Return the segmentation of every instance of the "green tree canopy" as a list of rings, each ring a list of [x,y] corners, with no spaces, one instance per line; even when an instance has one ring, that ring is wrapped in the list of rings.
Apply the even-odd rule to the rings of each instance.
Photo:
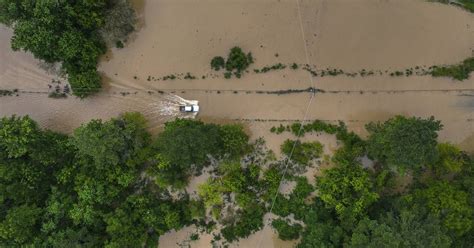
[[[165,124],[165,130],[159,135],[154,144],[157,154],[155,157],[156,166],[152,167],[151,171],[158,179],[158,184],[172,184],[176,186],[182,186],[186,184],[188,177],[197,172],[200,172],[203,167],[207,165],[210,155],[217,158],[226,155],[233,157],[244,154],[243,153],[248,150],[248,137],[240,126],[232,125],[219,126],[214,124],[206,124],[200,121],[185,119],[179,119]]]
[[[378,160],[388,167],[395,169],[401,172],[408,170],[415,170],[433,163],[437,157],[437,152],[436,148],[437,142],[437,133],[442,127],[441,123],[432,117],[428,119],[414,118],[416,117],[407,118],[400,115],[388,120],[384,123],[369,123],[366,127],[369,133],[368,146],[367,148],[369,156]]]
[[[92,1],[54,0],[40,1],[18,0],[0,0],[0,21],[12,27],[14,31],[11,45],[14,50],[22,50],[31,52],[35,57],[50,63],[60,62],[64,71],[68,74],[68,79],[74,93],[79,96],[84,97],[100,89],[101,78],[96,69],[99,57],[106,52],[106,48],[103,39],[99,32],[110,34],[108,37],[120,30],[133,25],[134,19],[133,15],[124,15],[130,12],[130,8],[122,14],[117,14],[111,10],[119,9],[123,4],[121,0],[98,0]]]
[[[451,247],[452,240],[445,232],[436,218],[423,219],[416,213],[404,211],[397,215],[389,213],[384,217],[379,220],[364,219],[359,222],[352,235],[348,247],[374,248],[383,247],[416,247],[420,248],[429,247]]]
[[[426,208],[429,214],[441,219],[443,226],[458,236],[461,236],[468,232],[473,228],[474,220],[474,210],[470,203],[469,194],[446,181],[437,181],[430,184],[427,188],[414,190],[414,193],[406,197],[407,201],[412,204],[414,208]]]
[[[317,178],[317,188],[319,192],[319,196],[326,206],[335,210],[341,221],[347,224],[346,228],[350,228],[356,221],[365,215],[367,210],[370,205],[378,200],[379,196],[375,191],[372,179],[368,171],[364,169],[358,164],[352,165],[338,165],[335,167],[324,171],[322,176]]]

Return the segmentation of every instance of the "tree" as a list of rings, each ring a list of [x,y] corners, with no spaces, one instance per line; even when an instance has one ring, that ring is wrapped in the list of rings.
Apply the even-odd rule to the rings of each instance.
[[[0,21],[12,27],[14,31],[12,39],[12,50],[22,50],[31,52],[35,57],[49,63],[61,62],[64,71],[68,74],[68,79],[74,94],[83,97],[95,92],[100,88],[100,77],[97,71],[98,58],[107,51],[103,39],[99,34],[99,30],[102,30],[103,37],[114,36],[117,30],[124,30],[128,32],[133,24],[134,18],[121,18],[119,23],[116,15],[124,16],[114,11],[127,2],[118,0],[111,1],[107,0],[87,1],[36,1],[32,2],[12,0],[0,0]],[[129,8],[127,14],[134,10]]]
[[[118,198],[120,193],[132,186],[137,181],[140,171],[148,157],[149,134],[145,130],[145,121],[141,115],[134,113],[128,113],[119,118],[104,122],[98,120],[94,120],[87,124],[82,126],[74,131],[74,136],[70,143],[76,148],[77,162],[72,172],[67,173],[74,173],[74,177],[69,179],[74,185],[74,189],[77,193],[78,197],[78,202],[74,204],[70,214],[75,223],[82,223],[90,225],[97,224],[98,216],[103,214],[100,207],[106,205],[111,204],[115,201],[120,201]]]
[[[113,212],[104,217],[107,224],[106,230],[111,239],[107,242],[106,247],[142,247],[145,242],[153,236],[158,236],[163,234],[172,228],[179,229],[187,222],[183,217],[183,209],[170,201],[162,200],[158,200],[147,193],[140,195],[131,195]]]
[[[291,156],[291,160],[297,162],[298,164],[307,166],[312,160],[318,158],[322,155],[323,151],[323,145],[318,142],[303,142],[298,141],[286,140],[281,147],[282,153],[289,157]]]
[[[437,149],[439,156],[438,160],[431,166],[438,175],[442,175],[450,173],[456,173],[460,172],[467,163],[466,157],[461,150],[457,147],[451,144],[447,143],[441,143],[437,145]]]
[[[22,117],[13,116],[9,118],[5,117],[0,120],[0,148],[7,150],[7,156],[11,158],[17,158],[22,156],[27,153],[29,149],[29,145],[34,142],[39,132],[37,124],[31,119],[28,116]]]
[[[0,224],[0,239],[2,239],[11,245],[23,245],[27,244],[32,241],[34,236],[36,235],[38,231],[37,227],[42,211],[41,209],[33,205],[30,206],[26,205],[22,205],[17,207],[11,208],[8,212],[4,220]]]
[[[182,186],[186,184],[188,177],[195,173],[199,173],[203,167],[207,165],[210,156],[218,158],[227,154],[233,157],[241,155],[248,150],[248,137],[243,131],[241,126],[233,125],[228,125],[220,126],[213,124],[206,124],[200,121],[184,119],[179,119],[165,124],[165,129],[158,137],[154,145],[156,149],[155,164],[150,171],[158,178],[158,184],[172,184],[176,186]]]
[[[253,63],[253,58],[250,52],[247,56],[242,50],[240,47],[233,47],[230,51],[230,52],[227,59],[226,66],[227,71],[231,71],[235,70],[240,73],[241,72],[248,68],[249,65]]]
[[[443,229],[436,218],[429,217],[423,220],[417,213],[406,211],[402,211],[398,216],[393,213],[389,213],[384,217],[379,220],[371,220],[367,218],[360,221],[354,231],[349,242],[348,247],[371,247],[375,248],[382,247],[417,247],[421,248],[428,247],[451,247],[452,242],[449,236],[445,234]]]
[[[284,220],[280,218],[279,219],[273,220],[272,223],[272,227],[276,229],[278,232],[279,238],[283,240],[293,240],[298,239],[302,230],[302,226],[301,225],[296,223],[296,224],[291,225],[289,224]]]
[[[469,201],[469,196],[466,192],[459,189],[455,186],[446,181],[436,181],[424,189],[418,189],[411,195],[407,196],[408,202],[412,203],[414,208],[425,207],[429,213],[436,217],[441,219],[443,226],[458,236],[461,236],[468,232],[473,228],[474,219],[474,211]]]
[[[334,211],[325,207],[323,202],[319,199],[316,199],[314,203],[312,203],[310,209],[306,213],[304,220],[306,227],[302,234],[301,241],[297,246],[299,248],[311,248],[315,247],[334,248],[342,246],[345,235],[344,230],[340,226],[335,215]]]
[[[214,57],[211,61],[211,68],[215,70],[215,71],[219,71],[220,69],[225,67],[225,60],[224,58],[220,56],[218,56]]]
[[[366,127],[369,133],[368,146],[368,152],[369,156],[378,160],[385,165],[402,173],[407,170],[416,170],[432,163],[437,159],[437,152],[436,148],[437,142],[437,131],[441,130],[442,126],[440,122],[436,120],[432,117],[428,119],[414,118],[416,117],[408,118],[401,116],[396,116],[382,124],[380,123],[369,123]]]
[[[243,131],[243,127],[240,125],[230,124],[232,125],[226,125],[220,126],[220,137],[222,141],[223,145],[223,153],[231,156],[232,157],[237,157],[242,155],[248,151],[249,147],[248,143],[249,139],[248,135]]]
[[[317,179],[317,188],[319,191],[319,196],[326,205],[328,207],[335,210],[342,222],[346,223],[346,228],[350,228],[357,220],[365,216],[367,209],[370,205],[378,200],[379,196],[375,191],[373,183],[369,173],[358,164],[352,165],[338,165],[335,167],[324,171],[322,176]]]

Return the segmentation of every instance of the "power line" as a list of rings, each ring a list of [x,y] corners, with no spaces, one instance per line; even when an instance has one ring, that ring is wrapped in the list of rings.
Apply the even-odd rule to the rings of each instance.
[[[298,130],[297,141],[294,143],[289,155],[287,158],[282,176],[279,182],[278,188],[276,192],[274,197],[273,197],[269,213],[272,213],[275,203],[278,197],[281,185],[285,178],[287,173],[289,163],[297,144],[299,144],[300,138],[299,138],[308,115],[310,107],[315,96],[315,92],[312,92],[307,106],[303,117],[302,124]],[[309,64],[309,58],[304,29],[302,22],[301,12],[299,2],[299,0],[296,0],[296,2],[298,13],[300,27],[304,45],[304,49],[306,57],[307,64]],[[316,88],[314,83],[313,78],[310,74],[309,77],[311,84],[311,88]],[[260,236],[257,247],[260,248],[263,236],[263,232]],[[266,227],[267,223],[265,223],[262,229]]]

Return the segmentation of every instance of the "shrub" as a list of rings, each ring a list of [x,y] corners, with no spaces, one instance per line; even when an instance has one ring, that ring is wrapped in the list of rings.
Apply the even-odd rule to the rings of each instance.
[[[279,238],[286,241],[287,240],[293,240],[298,239],[302,230],[303,229],[301,225],[296,223],[296,224],[291,225],[287,223],[287,222],[280,218],[279,219],[273,220],[272,223],[272,227],[276,229],[278,232]]]
[[[215,70],[215,71],[219,71],[220,69],[225,67],[225,62],[224,58],[220,56],[218,56],[214,57],[211,61],[211,68]]]
[[[242,49],[238,47],[233,47],[235,48],[232,48],[228,56],[227,61],[225,66],[226,66],[227,71],[230,71],[237,70],[237,72],[241,72],[248,68],[249,65],[253,63],[253,58],[251,53],[245,54],[242,50]]]
[[[120,48],[118,49],[124,48],[124,43],[122,41],[118,40],[117,42],[116,40],[116,48]]]
[[[323,151],[323,145],[318,142],[307,142],[301,143],[300,141],[286,140],[281,147],[282,153],[289,157],[291,156],[291,160],[292,160],[302,165],[307,165],[312,160],[318,158],[322,155]]]
[[[434,66],[432,70],[431,75],[434,77],[450,77],[457,80],[461,81],[469,78],[470,73],[474,71],[474,57],[465,60],[461,63],[456,65],[444,66],[438,67],[440,66]]]
[[[302,124],[298,122],[291,124],[291,131],[293,134],[294,135],[298,137],[304,136],[304,130],[301,129],[302,125]]]
[[[240,238],[244,238],[248,236],[256,231],[260,230],[263,226],[263,217],[265,213],[263,208],[260,206],[254,206],[244,209],[238,216],[236,222],[223,228],[221,232],[223,236],[226,240],[231,242],[239,239]]]

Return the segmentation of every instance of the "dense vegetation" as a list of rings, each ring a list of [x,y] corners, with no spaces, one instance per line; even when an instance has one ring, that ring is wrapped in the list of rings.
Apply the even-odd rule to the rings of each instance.
[[[322,145],[316,141],[304,142],[288,139],[282,146],[282,152],[297,164],[311,165],[315,159],[327,166],[312,184],[301,170],[288,170],[282,184],[292,185],[283,191],[281,185],[284,168],[293,165],[277,159],[261,139],[250,144],[241,126],[208,124],[192,120],[177,120],[167,124],[164,131],[153,138],[146,132],[146,122],[140,114],[129,113],[108,121],[94,120],[75,130],[72,137],[41,129],[28,117],[14,117],[0,119],[0,246],[69,247],[130,247],[155,246],[159,236],[170,230],[193,224],[214,235],[214,244],[223,245],[248,236],[264,227],[263,216],[271,210],[276,217],[270,223],[282,240],[299,240],[299,247],[470,247],[474,241],[474,160],[451,143],[437,143],[437,133],[443,126],[432,118],[425,119],[397,116],[382,123],[371,123],[366,126],[370,136],[364,140],[348,130],[342,123],[335,125],[319,121],[303,125],[297,123],[283,129],[291,131],[302,127],[306,132],[325,132],[335,135],[340,142],[340,146],[331,159],[322,160]],[[208,173],[208,179],[198,187],[196,195],[184,190],[190,176]],[[370,162],[362,164],[361,157],[368,155]],[[195,233],[189,239],[194,240],[200,236]]]
[[[18,117],[4,118],[0,120],[0,247],[23,246],[46,247],[141,247],[144,243],[156,244],[158,236],[171,229],[177,229],[191,222],[196,213],[196,202],[189,200],[187,196],[173,198],[168,191],[153,182],[154,174],[143,174],[149,169],[155,167],[155,157],[166,158],[173,166],[180,165],[175,170],[186,175],[192,164],[200,165],[204,163],[202,155],[195,152],[206,148],[198,145],[194,150],[192,140],[198,140],[203,136],[189,136],[216,129],[220,134],[202,141],[219,144],[219,153],[223,156],[230,150],[233,156],[246,149],[247,138],[238,126],[224,126],[206,125],[200,122],[179,120],[168,124],[167,130],[154,141],[146,131],[146,122],[140,114],[130,113],[106,122],[95,120],[76,129],[71,137],[45,130],[41,130],[35,122],[27,117]],[[176,128],[181,128],[185,136],[191,137],[190,144],[184,144],[182,139],[170,136]],[[169,146],[163,151],[162,144]]]
[[[472,57],[465,60],[459,64],[446,66],[437,66],[433,67],[431,74],[435,77],[451,77],[457,80],[464,80],[469,78],[470,74],[470,73],[474,71],[474,57]],[[473,12],[474,10],[474,2],[472,3],[473,7]]]
[[[54,1],[34,1],[0,0],[0,22],[13,28],[14,32],[11,43],[13,50],[23,50],[31,52],[35,57],[49,63],[61,63],[62,69],[66,74],[74,94],[78,96],[83,97],[95,92],[100,88],[101,77],[97,71],[97,65],[99,57],[106,52],[106,43],[115,43],[119,46],[123,46],[122,42],[133,29],[134,21],[134,13],[127,0],[72,1],[74,0]]]

